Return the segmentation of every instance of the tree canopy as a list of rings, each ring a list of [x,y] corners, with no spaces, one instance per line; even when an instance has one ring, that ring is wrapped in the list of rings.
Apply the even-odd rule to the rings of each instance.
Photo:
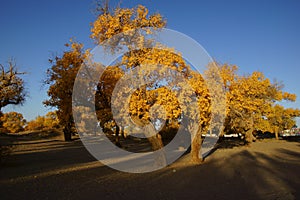
[[[72,92],[75,79],[78,71],[86,56],[86,51],[83,50],[83,45],[75,42],[71,40],[66,46],[70,49],[67,51],[65,51],[61,57],[58,56],[53,59],[48,60],[53,66],[47,70],[47,78],[44,83],[49,86],[48,93],[49,99],[43,102],[47,106],[55,107],[58,109],[57,114],[61,125],[64,129],[65,140],[71,140],[71,133],[72,135],[74,125],[72,113]]]
[[[4,114],[3,115],[0,119],[0,120],[2,123],[2,127],[8,132],[12,133],[16,133],[24,130],[24,128],[26,121],[21,113],[13,112],[9,112]]]
[[[50,111],[52,112],[48,112],[45,116],[37,116],[35,119],[28,122],[25,128],[27,130],[45,130],[50,129],[59,128],[59,120],[56,111]]]
[[[265,132],[267,131],[278,134],[278,131],[287,128],[291,128],[295,123],[294,117],[300,116],[299,110],[290,108],[286,109],[278,104],[281,100],[295,101],[297,95],[285,92],[284,92],[277,82],[273,83],[260,72],[254,72],[249,75],[237,75],[238,66],[220,65],[220,70],[223,78],[223,82],[226,88],[227,96],[227,114],[225,126],[225,133],[228,132],[241,133],[245,135],[246,142],[251,142],[255,139],[253,135],[254,131],[260,131]],[[290,123],[283,123],[286,125],[283,125],[282,120]]]
[[[25,101],[26,93],[23,79],[20,76],[26,73],[20,72],[17,70],[15,62],[11,59],[8,63],[8,67],[3,66],[5,65],[0,64],[1,71],[0,72],[0,113],[2,108],[8,105],[17,105],[21,104]]]

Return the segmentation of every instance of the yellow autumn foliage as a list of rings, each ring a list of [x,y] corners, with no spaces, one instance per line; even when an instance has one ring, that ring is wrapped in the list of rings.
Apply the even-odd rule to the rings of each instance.
[[[94,22],[91,29],[91,33],[90,37],[98,44],[100,44],[118,34],[126,32],[135,29],[150,27],[155,28],[160,28],[165,27],[166,23],[162,16],[158,14],[149,15],[148,9],[141,5],[140,5],[135,8],[118,8],[111,12],[107,12],[100,14]]]
[[[24,126],[26,122],[26,121],[21,113],[13,112],[7,112],[9,113],[5,113],[1,116],[0,120],[2,124],[2,127],[8,131],[8,132],[12,133],[16,133],[24,130]]]

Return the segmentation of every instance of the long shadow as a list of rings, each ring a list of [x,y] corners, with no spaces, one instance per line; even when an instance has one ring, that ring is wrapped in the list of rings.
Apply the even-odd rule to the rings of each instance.
[[[3,137],[11,138],[12,139],[16,139],[18,141],[24,141],[31,140],[29,141],[36,140],[47,139],[51,139],[58,136],[60,136],[63,134],[60,131],[56,130],[41,130],[37,131],[33,131],[29,133],[13,134],[1,134],[0,136]]]
[[[245,146],[245,144],[244,140],[243,140],[239,138],[219,138],[219,139],[216,145],[216,148],[221,149],[231,149],[236,147]]]
[[[300,193],[299,189],[300,185],[300,149],[294,150],[283,148],[277,148],[271,153],[252,151],[250,147],[249,150],[243,150],[237,153],[229,155],[224,154],[232,150],[226,150],[223,154],[223,156],[216,156],[212,158],[199,167],[189,167],[182,169],[186,172],[182,177],[193,177],[188,180],[193,183],[198,179],[198,185],[205,186],[207,192],[200,198],[213,199],[296,199],[300,199]],[[191,184],[188,182],[182,187],[187,188],[191,187]],[[215,192],[215,195],[210,194]],[[200,181],[200,179],[204,180],[206,181]]]
[[[237,147],[246,146],[245,141],[239,138],[226,138],[220,137],[213,149],[211,149],[207,155],[203,158],[204,160],[204,161],[210,156],[215,153],[218,149],[232,149]],[[189,153],[191,149],[189,147]]]
[[[89,168],[73,169],[67,172],[23,179],[19,177],[38,174],[44,171],[50,171],[59,168],[79,165],[84,166],[95,160],[78,141],[61,149],[54,148],[49,151],[16,155],[9,161],[10,165],[0,169],[0,187],[1,199],[20,199],[25,197],[29,199],[118,199],[233,199],[300,199],[300,190],[300,150],[297,144],[288,143],[291,147],[275,147],[270,151],[256,150],[241,148],[225,148],[214,154],[203,164],[198,166],[186,165],[173,165],[155,172],[140,174],[132,174],[121,172],[99,165]],[[78,148],[69,148],[73,146]]]
[[[216,150],[221,149],[232,149],[237,147],[250,146],[251,146],[251,144],[247,144],[243,139],[236,137],[238,138],[228,138],[220,137],[214,148],[209,152],[206,157],[207,157],[214,153]],[[253,145],[255,142],[271,140],[275,140],[275,138],[274,134],[263,134],[256,137],[256,141],[253,141]],[[280,138],[280,140],[284,140],[290,142],[300,142],[300,137],[291,137],[289,138]]]
[[[289,136],[291,137],[286,137],[282,139],[288,142],[300,142],[300,136]]]
[[[262,182],[266,181],[265,182],[264,186],[266,186],[275,193],[279,193],[281,192],[286,194],[286,199],[300,199],[300,193],[299,189],[300,183],[300,173],[299,169],[300,165],[300,152],[298,152],[286,149],[281,148],[276,150],[275,155],[272,157],[262,153],[256,153],[257,158],[263,161],[263,163],[259,162],[259,166],[264,174],[269,175],[269,177],[272,181],[261,180]]]
[[[54,143],[61,142],[61,140],[57,140],[56,139],[52,140],[44,140],[40,141],[42,140],[32,141],[33,140],[27,141],[18,141],[17,143],[13,143],[14,146],[23,145],[39,144],[45,144]]]
[[[299,164],[300,152],[279,148],[274,151],[275,156],[262,152],[243,150],[236,153],[226,154],[223,156],[213,158],[199,166],[187,166],[174,168],[172,165],[164,169],[154,172],[142,174],[131,174],[116,171],[103,166],[87,169],[73,171],[53,176],[49,176],[2,185],[0,190],[4,197],[20,198],[25,194],[27,198],[34,199],[39,199],[43,198],[54,199],[83,199],[87,198],[92,199],[96,198],[105,199],[297,199],[300,197],[299,190]]]
[[[36,147],[32,147],[27,149],[16,150],[12,149],[11,155],[4,158],[4,162],[0,166],[0,175],[1,179],[5,179],[14,178],[21,176],[26,176],[44,171],[75,165],[82,163],[86,163],[91,162],[96,160],[92,157],[79,140],[71,143],[59,142],[51,141],[51,140],[47,143],[38,143],[42,145]],[[26,148],[26,145],[23,147]]]

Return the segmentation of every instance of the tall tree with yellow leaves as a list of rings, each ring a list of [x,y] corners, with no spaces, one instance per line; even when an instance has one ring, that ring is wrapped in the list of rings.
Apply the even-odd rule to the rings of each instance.
[[[37,116],[35,119],[28,122],[25,128],[27,130],[46,130],[50,129],[59,128],[59,122],[57,114],[57,111],[50,111],[44,116]]]
[[[201,143],[201,135],[206,129],[210,116],[207,112],[209,109],[209,96],[203,80],[200,75],[192,71],[181,56],[172,49],[161,46],[145,36],[151,34],[149,27],[156,29],[165,27],[166,23],[160,14],[149,15],[148,9],[140,5],[138,7],[130,9],[126,8],[118,8],[110,12],[107,7],[103,8],[101,13],[93,24],[91,37],[95,40],[96,44],[102,45],[109,51],[114,52],[125,46],[128,50],[117,65],[121,70],[123,74],[129,74],[138,67],[140,71],[147,71],[151,65],[154,71],[158,73],[149,75],[149,79],[147,84],[142,84],[135,90],[130,99],[129,106],[129,112],[132,119],[141,126],[149,124],[151,119],[150,112],[152,106],[157,105],[162,106],[165,111],[166,117],[166,125],[173,123],[180,125],[182,109],[171,90],[162,84],[176,83],[176,76],[171,77],[167,70],[174,70],[181,74],[192,87],[198,96],[200,97],[199,104],[203,113],[201,120],[203,124],[201,129],[199,129],[192,146],[195,157],[199,160],[199,154]],[[103,89],[99,91],[99,100],[102,98],[106,102],[107,111],[105,115],[111,120],[106,120],[110,125],[114,124],[117,130],[123,129],[111,121],[112,113],[109,109],[110,104],[106,99],[111,100],[110,95],[104,98],[104,87],[98,87]],[[153,136],[148,138],[154,150],[162,148],[161,134],[158,132]],[[165,80],[160,82],[157,78],[164,73],[168,75]],[[140,73],[135,75],[130,74],[137,77],[130,77],[134,80],[139,80]],[[115,80],[109,84],[115,85]],[[141,33],[144,29],[146,33]],[[196,124],[201,123],[197,120]],[[119,101],[121,97],[116,99]],[[118,103],[124,104],[125,102]]]
[[[65,45],[71,49],[69,51],[65,51],[61,57],[57,57],[49,60],[52,66],[47,72],[47,78],[44,83],[49,86],[48,93],[49,99],[43,102],[47,106],[55,107],[58,109],[57,113],[59,120],[61,126],[63,127],[64,137],[66,141],[70,141],[73,132],[74,124],[72,113],[72,93],[73,87],[77,73],[85,59],[87,55],[87,52],[83,50],[83,45],[72,41],[70,43]]]

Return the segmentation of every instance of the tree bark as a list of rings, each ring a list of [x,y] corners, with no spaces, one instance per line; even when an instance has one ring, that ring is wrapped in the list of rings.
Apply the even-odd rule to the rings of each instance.
[[[191,150],[191,162],[197,164],[201,164],[199,163],[203,162],[203,158],[201,154],[202,137],[200,136],[202,135],[200,130],[198,130],[196,134],[192,139]]]
[[[247,128],[243,130],[247,130],[245,132],[245,140],[246,144],[250,144],[255,141],[256,141],[256,139],[253,134],[254,130],[254,120],[252,114],[249,118],[250,121],[245,120],[246,122],[246,126]]]
[[[245,134],[245,140],[246,144],[250,144],[257,139],[253,136],[253,128],[251,128],[247,130]]]

